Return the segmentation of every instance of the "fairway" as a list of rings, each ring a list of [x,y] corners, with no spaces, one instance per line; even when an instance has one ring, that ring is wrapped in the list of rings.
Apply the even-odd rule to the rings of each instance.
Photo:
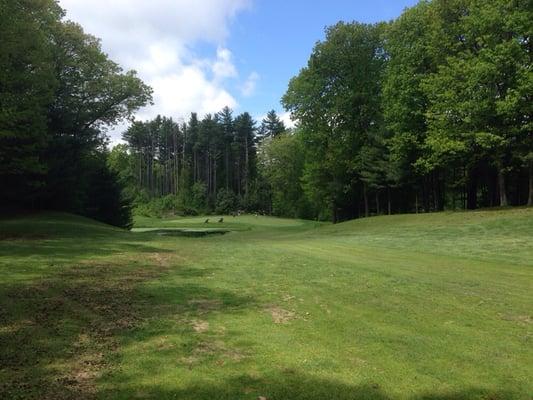
[[[139,216],[134,223],[137,231],[128,232],[73,215],[48,213],[0,220],[0,398],[5,399],[285,399],[393,400],[400,399],[532,399],[533,382],[533,208],[518,208],[460,213],[442,213],[372,217],[334,225],[326,223],[259,216],[221,216],[156,219]],[[226,234],[186,237],[158,235],[161,229],[224,230]]]

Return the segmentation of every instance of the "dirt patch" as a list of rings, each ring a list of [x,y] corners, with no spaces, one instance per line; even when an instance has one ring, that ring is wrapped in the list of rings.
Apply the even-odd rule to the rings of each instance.
[[[296,298],[297,297],[288,294],[284,294],[286,295],[283,295],[282,299],[284,300],[282,301],[288,302]]]
[[[209,329],[209,322],[201,320],[193,320],[191,323],[192,326],[194,331],[197,333],[204,333],[208,331]]]
[[[533,317],[528,315],[515,315],[503,314],[499,314],[500,318],[503,320],[508,321],[512,321],[524,324],[533,324]]]
[[[277,324],[286,324],[292,320],[295,319],[296,315],[293,311],[286,310],[277,306],[272,306],[267,309],[267,310],[270,314],[274,323]]]
[[[152,253],[148,256],[149,260],[158,264],[163,267],[168,267],[173,264],[173,261],[175,261],[175,257],[173,253],[165,252],[155,252],[157,253]]]
[[[227,346],[222,340],[215,340],[211,341],[200,341],[194,348],[191,353],[186,356],[180,358],[179,362],[188,366],[190,369],[194,366],[210,360],[220,366],[224,365],[227,362],[240,362],[248,357],[248,355],[240,349]]]

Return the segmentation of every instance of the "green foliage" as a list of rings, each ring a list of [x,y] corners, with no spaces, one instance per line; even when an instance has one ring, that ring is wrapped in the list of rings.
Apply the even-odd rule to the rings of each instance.
[[[88,185],[86,190],[87,194],[84,201],[79,209],[79,213],[108,224],[128,229],[133,226],[131,198],[125,195],[120,179],[116,172],[112,171],[106,163],[106,159],[105,155],[99,155],[88,160],[92,165],[85,165],[85,169],[90,172],[87,178]]]
[[[353,191],[362,177],[357,160],[361,151],[368,142],[370,137],[381,132],[381,80],[386,58],[383,49],[382,37],[383,25],[379,24],[375,25],[339,23],[326,29],[326,41],[317,43],[306,67],[290,82],[288,90],[283,99],[284,105],[301,124],[303,140],[309,155],[306,165],[305,179],[312,198],[326,202],[335,221],[337,218],[337,209],[343,201],[347,192]]]
[[[235,210],[238,203],[235,195],[232,190],[221,189],[217,194],[215,209],[216,213],[223,214],[229,214]]]
[[[52,52],[52,45],[49,40],[49,33],[63,13],[53,0],[36,2],[28,1],[13,1],[1,0],[0,5],[0,162],[0,184],[2,188],[0,196],[0,204],[13,203],[20,205],[30,205],[37,200],[38,190],[43,184],[47,170],[47,166],[40,156],[47,143],[47,109],[53,99],[53,93],[58,83],[54,76]]]
[[[116,170],[112,173],[106,165],[105,129],[132,115],[134,111],[151,101],[151,89],[140,80],[133,71],[125,72],[102,51],[99,40],[85,33],[79,25],[63,20],[63,12],[56,2],[51,0],[33,1],[0,1],[0,95],[0,177],[3,189],[0,198],[0,205],[12,205],[26,207],[42,207],[76,212],[122,226],[128,226],[130,217],[127,196],[122,196],[122,186],[127,185],[127,177]]]
[[[305,159],[304,148],[301,137],[301,133],[298,131],[294,134],[283,134],[264,142],[261,148],[261,158],[260,163],[261,169],[261,173],[266,179],[271,189],[272,203],[272,212],[276,215],[288,217],[308,217],[314,214],[308,209],[309,205],[303,189],[301,179],[305,165]]]
[[[528,180],[524,177],[533,170],[527,161],[533,145],[532,124],[531,23],[533,16],[529,1],[434,0],[421,2],[388,24],[368,25],[342,22],[326,29],[326,39],[315,46],[306,67],[290,83],[283,100],[285,106],[300,123],[306,165],[300,176],[307,197],[318,215],[331,215],[333,220],[348,218],[383,211],[380,205],[386,196],[389,210],[439,210],[445,207],[455,208],[458,198],[463,207],[507,205],[508,191],[512,193],[512,204],[526,204]],[[529,198],[533,200],[533,190],[529,189]]]
[[[206,209],[207,205],[207,188],[204,182],[196,182],[191,189],[191,205],[196,208],[202,210]]]

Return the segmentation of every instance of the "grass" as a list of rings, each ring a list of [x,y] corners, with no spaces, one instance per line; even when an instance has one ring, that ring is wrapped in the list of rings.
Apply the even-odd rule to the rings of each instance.
[[[62,214],[42,214],[0,221],[0,398],[13,399],[323,399],[433,400],[456,399],[532,399],[533,386],[533,208],[377,217],[333,225],[304,221],[251,216],[225,217],[221,224],[215,216],[205,225],[205,217],[162,219],[137,218],[136,225],[142,232],[125,232],[86,219]],[[226,229],[231,233],[195,238],[157,235],[149,229]]]

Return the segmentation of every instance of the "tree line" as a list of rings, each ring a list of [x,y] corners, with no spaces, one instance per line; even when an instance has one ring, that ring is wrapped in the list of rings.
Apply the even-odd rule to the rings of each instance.
[[[251,211],[269,210],[268,192],[258,173],[257,145],[278,136],[286,131],[285,126],[274,111],[270,111],[258,127],[256,122],[247,111],[234,117],[231,109],[224,107],[219,113],[205,115],[200,119],[196,113],[191,113],[189,121],[179,123],[168,117],[158,116],[150,121],[134,121],[122,135],[126,145],[114,148],[111,154],[111,167],[118,173],[129,188],[130,196],[139,209],[155,201],[156,208],[192,213],[209,212],[232,212],[239,209]]]
[[[290,81],[282,102],[298,125],[289,131],[273,110],[259,124],[246,112],[235,116],[229,108],[202,117],[193,112],[186,122],[160,116],[148,121],[133,121],[123,135],[124,143],[107,150],[106,128],[131,117],[136,110],[152,101],[151,90],[131,71],[125,72],[102,52],[99,40],[85,33],[80,26],[64,19],[64,13],[55,0],[0,0],[0,207],[48,208],[79,213],[121,226],[131,224],[131,207],[149,213],[167,210],[188,214],[208,212],[261,211],[279,216],[341,220],[384,213],[415,212],[533,204],[533,159],[532,108],[533,78],[531,48],[533,13],[529,0],[442,0],[422,1],[391,22],[370,24],[340,22],[326,29],[325,39],[316,43],[306,67]]]
[[[167,118],[135,123],[124,135],[131,155],[130,170],[136,170],[136,186],[143,189],[144,198],[169,195],[178,200],[178,205],[167,199],[174,209],[188,207],[196,210],[225,212],[239,208],[251,211],[262,210],[279,216],[340,220],[385,213],[418,212],[529,204],[533,202],[533,172],[531,34],[533,16],[527,0],[434,0],[422,1],[391,22],[370,24],[340,22],[327,28],[325,39],[315,45],[307,65],[290,82],[282,103],[297,122],[297,128],[287,131],[274,112],[270,112],[258,130],[247,113],[233,118],[229,108],[201,119],[194,113],[188,122],[180,125]]]
[[[421,2],[390,23],[366,24],[341,22],[326,29],[326,38],[315,45],[306,67],[291,81],[282,102],[300,124],[297,131],[269,144],[266,153],[275,160],[276,168],[267,167],[278,208],[286,214],[312,215],[336,220],[383,213],[434,211],[451,209],[533,204],[533,167],[532,102],[533,84],[531,31],[533,26],[533,9],[529,0],[434,0]]]
[[[108,166],[105,128],[131,116],[138,109],[151,101],[151,89],[142,82],[133,71],[124,71],[103,52],[98,39],[85,33],[80,25],[64,20],[64,12],[55,0],[0,0],[0,208],[43,208],[74,212],[120,226],[128,226],[132,220],[129,204],[123,197],[121,185],[116,175]]]

